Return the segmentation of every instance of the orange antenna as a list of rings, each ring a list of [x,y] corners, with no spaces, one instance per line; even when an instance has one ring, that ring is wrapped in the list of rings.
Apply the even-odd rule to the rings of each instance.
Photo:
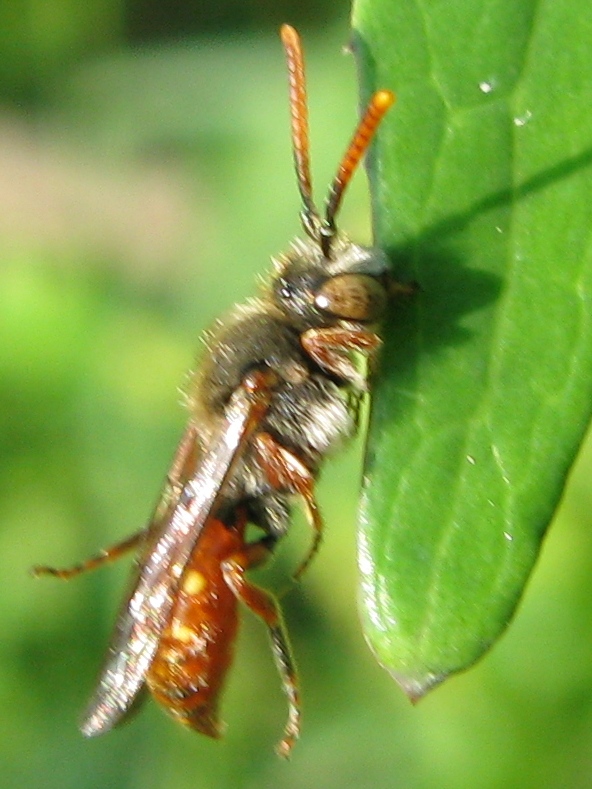
[[[308,113],[303,51],[300,37],[298,33],[292,26],[285,24],[281,27],[280,33],[286,54],[289,76],[289,89],[292,141],[294,160],[299,189],[303,205],[301,216],[303,227],[306,233],[314,239],[319,239],[320,218],[313,201],[310,168]]]
[[[342,159],[330,188],[326,203],[325,220],[323,224],[321,242],[324,254],[328,255],[332,238],[335,234],[335,217],[339,209],[343,195],[359,163],[367,150],[380,123],[385,114],[395,101],[395,96],[390,90],[379,90],[372,95],[365,112]]]
[[[332,241],[336,233],[335,220],[344,193],[358,165],[368,148],[382,118],[395,101],[395,96],[391,91],[381,90],[374,93],[342,159],[330,188],[326,203],[325,217],[322,222],[313,200],[310,164],[308,111],[303,51],[299,34],[292,26],[285,24],[281,28],[280,33],[286,54],[289,76],[289,91],[293,153],[298,184],[303,206],[301,219],[305,232],[313,239],[318,241],[325,257],[329,257]]]

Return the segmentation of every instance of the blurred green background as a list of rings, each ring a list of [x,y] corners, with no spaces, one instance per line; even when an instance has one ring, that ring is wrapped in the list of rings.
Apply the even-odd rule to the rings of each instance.
[[[299,229],[289,141],[285,69],[276,27],[288,20],[302,30],[309,58],[313,165],[320,200],[355,122],[356,86],[353,60],[339,54],[347,39],[348,3],[229,0],[215,4],[145,0],[16,0],[0,4],[0,562],[0,780],[3,787],[117,788],[286,787],[403,787],[433,789],[468,787],[592,787],[592,563],[590,546],[592,446],[585,447],[525,599],[509,633],[484,661],[413,708],[365,647],[356,616],[355,524],[361,447],[356,446],[326,468],[319,493],[328,524],[324,549],[300,585],[284,597],[285,612],[300,667],[304,701],[303,737],[287,765],[272,752],[284,724],[285,706],[262,626],[247,615],[223,710],[229,729],[223,742],[212,742],[182,730],[151,704],[127,726],[101,739],[86,742],[77,731],[77,719],[92,689],[125,580],[127,563],[66,584],[27,576],[34,563],[71,564],[137,529],[147,519],[184,422],[177,390],[194,357],[201,330],[234,301],[253,292],[253,281]],[[310,539],[301,517],[272,569],[259,574],[265,584],[280,591]],[[369,240],[368,202],[362,175],[347,197],[340,222],[356,239]]]

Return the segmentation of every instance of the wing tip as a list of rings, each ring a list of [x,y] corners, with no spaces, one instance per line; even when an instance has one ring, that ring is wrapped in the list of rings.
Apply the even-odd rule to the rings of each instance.
[[[90,738],[96,737],[109,731],[113,728],[114,722],[107,717],[100,709],[90,708],[85,714],[79,726],[81,732],[85,737]]]

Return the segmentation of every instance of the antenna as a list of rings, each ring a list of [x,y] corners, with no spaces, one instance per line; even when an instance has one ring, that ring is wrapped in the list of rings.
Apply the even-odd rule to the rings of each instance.
[[[306,83],[302,45],[298,32],[291,25],[284,24],[281,28],[280,33],[286,54],[289,76],[289,93],[293,152],[296,175],[303,206],[301,214],[301,219],[305,232],[312,238],[318,241],[321,221],[313,200],[310,170],[309,131]]]
[[[307,98],[303,51],[300,36],[292,26],[285,24],[281,28],[280,33],[286,54],[289,76],[289,92],[293,154],[298,185],[303,205],[301,216],[302,225],[307,235],[320,244],[323,253],[327,259],[330,255],[332,241],[336,234],[335,218],[340,206],[345,191],[356,169],[369,146],[382,119],[395,100],[394,94],[388,90],[379,90],[373,94],[340,163],[326,199],[325,219],[321,220],[313,200],[310,167],[309,132]]]
[[[395,101],[395,96],[390,90],[379,90],[373,94],[340,163],[335,177],[330,187],[326,202],[325,219],[322,229],[321,245],[326,237],[328,247],[326,251],[323,247],[324,254],[328,255],[331,240],[336,233],[335,222],[335,217],[339,209],[345,191],[359,163],[367,150],[380,123],[385,114]]]

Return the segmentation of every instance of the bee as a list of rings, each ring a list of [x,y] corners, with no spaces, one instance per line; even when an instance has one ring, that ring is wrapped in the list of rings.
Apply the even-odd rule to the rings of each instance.
[[[37,566],[33,572],[68,578],[113,560],[132,548],[138,549],[133,582],[119,613],[99,680],[81,726],[83,734],[94,737],[111,729],[127,715],[145,687],[177,720],[211,737],[221,736],[217,707],[237,634],[239,601],[259,616],[268,628],[274,657],[288,701],[288,719],[277,752],[286,757],[300,734],[300,704],[297,674],[279,605],[271,595],[248,581],[244,573],[266,561],[289,528],[293,498],[301,499],[314,536],[310,548],[294,576],[299,577],[316,554],[324,525],[315,496],[315,482],[323,459],[355,432],[360,401],[367,389],[366,376],[359,370],[358,356],[374,357],[381,343],[375,328],[386,306],[391,285],[387,255],[378,248],[357,245],[336,229],[335,219],[346,188],[394,96],[384,89],[373,94],[340,164],[328,194],[324,215],[320,215],[312,199],[306,87],[301,39],[295,29],[285,24],[280,31],[288,63],[292,146],[298,186],[302,202],[301,219],[304,235],[273,262],[273,274],[260,297],[238,306],[209,335],[206,352],[188,388],[189,421],[174,458],[161,498],[147,528],[78,566],[63,570]],[[262,537],[249,542],[244,535],[247,523],[259,527]]]

